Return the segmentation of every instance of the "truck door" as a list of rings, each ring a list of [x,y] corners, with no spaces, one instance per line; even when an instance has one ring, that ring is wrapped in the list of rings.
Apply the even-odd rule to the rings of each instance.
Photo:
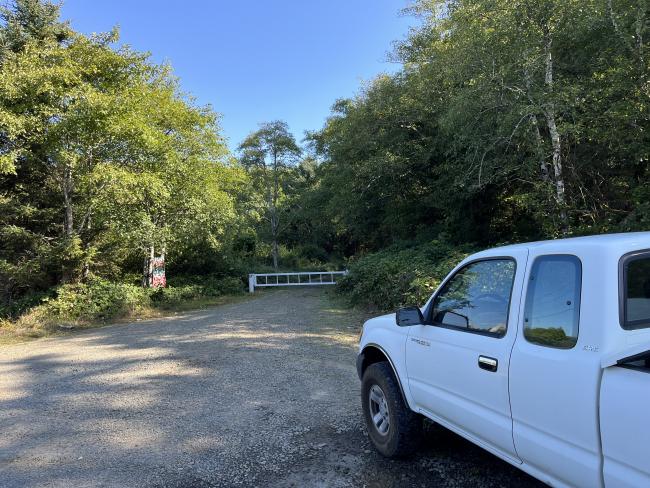
[[[553,485],[602,487],[601,474],[600,440],[598,430],[598,391],[601,371],[598,350],[603,320],[596,305],[581,310],[581,303],[594,303],[601,298],[603,263],[592,256],[583,256],[584,264],[576,255],[560,254],[539,254],[531,249],[529,271],[526,277],[523,313],[518,324],[520,333],[513,349],[510,365],[510,395],[513,423],[513,432],[516,451],[531,472]]]
[[[508,388],[508,372],[510,356],[517,329],[508,324],[516,323],[528,251],[522,247],[505,256],[480,259],[465,264],[447,279],[427,308],[425,324],[411,327],[406,347],[406,359],[409,388],[417,410],[459,432],[478,444],[518,463],[513,443]]]

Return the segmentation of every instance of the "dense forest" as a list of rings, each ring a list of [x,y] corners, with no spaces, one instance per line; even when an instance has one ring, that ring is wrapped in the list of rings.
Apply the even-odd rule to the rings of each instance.
[[[231,154],[224,141],[217,113],[183,93],[169,66],[152,63],[148,56],[118,45],[118,31],[88,37],[76,32],[60,17],[58,5],[42,0],[18,0],[3,9],[0,31],[0,313],[7,328],[19,323],[34,333],[48,317],[102,319],[146,306],[238,292],[248,272],[275,269],[350,268],[338,289],[357,302],[371,303],[383,309],[424,300],[455,261],[474,249],[505,243],[598,233],[650,229],[650,10],[647,0],[416,0],[406,11],[416,20],[407,38],[397,42],[388,55],[402,65],[397,74],[380,76],[364,85],[354,98],[336,100],[326,124],[297,141],[284,121],[262,122]],[[168,287],[150,289],[152,259],[165,258]]]

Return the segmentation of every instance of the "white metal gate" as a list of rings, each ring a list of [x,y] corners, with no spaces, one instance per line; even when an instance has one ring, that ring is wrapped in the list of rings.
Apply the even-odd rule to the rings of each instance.
[[[298,286],[309,286],[332,285],[336,284],[336,277],[346,275],[348,271],[319,271],[315,272],[298,272],[249,274],[249,292],[254,293],[255,288],[261,287]]]

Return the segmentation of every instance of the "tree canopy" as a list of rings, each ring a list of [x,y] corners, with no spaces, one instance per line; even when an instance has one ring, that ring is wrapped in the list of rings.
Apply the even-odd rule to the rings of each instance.
[[[255,269],[353,266],[356,293],[366,294],[396,276],[383,298],[394,295],[422,298],[432,288],[443,265],[467,250],[503,243],[605,232],[647,230],[650,224],[650,10],[645,0],[415,0],[407,10],[420,21],[390,54],[402,66],[395,74],[383,74],[364,84],[356,96],[336,101],[325,124],[296,141],[285,121],[262,122],[230,155],[222,137],[218,114],[183,93],[169,66],[154,64],[146,55],[118,45],[118,31],[84,37],[59,18],[59,6],[44,0],[18,0],[0,11],[0,279],[3,305],[45,292],[62,283],[86,282],[94,277],[135,283],[145,258],[164,253],[173,274],[241,276]]]
[[[320,190],[329,197],[323,210],[328,219],[353,236],[358,248],[379,249],[387,243],[445,234],[457,243],[472,242],[480,245],[590,233],[647,229],[647,203],[650,113],[650,75],[648,59],[648,9],[645,0],[508,1],[478,0],[437,1],[423,0],[413,3],[411,12],[421,17],[421,25],[397,46],[395,55],[404,65],[396,75],[376,77],[356,98],[337,101],[324,128],[309,135],[322,162],[319,168]]]
[[[118,38],[116,31],[91,37],[80,35],[59,22],[57,6],[32,0],[21,0],[5,12],[0,38],[6,40],[0,67],[0,168],[5,175],[0,176],[0,273],[6,301],[30,288],[45,288],[62,280],[69,281],[93,274],[116,278],[131,270],[152,248],[173,249],[172,261],[200,241],[216,252],[224,242],[225,228],[234,217],[234,193],[245,175],[231,164],[218,124],[218,115],[209,107],[199,107],[181,91],[168,66],[152,65],[147,56],[125,48],[113,48]]]

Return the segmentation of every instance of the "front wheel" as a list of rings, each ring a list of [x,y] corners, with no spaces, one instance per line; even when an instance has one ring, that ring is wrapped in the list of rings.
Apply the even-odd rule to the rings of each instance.
[[[387,362],[378,362],[370,365],[364,373],[361,386],[362,406],[369,436],[375,448],[383,455],[387,457],[404,457],[414,452],[418,447],[422,432],[422,417],[410,410],[403,399],[396,379],[390,366]]]

